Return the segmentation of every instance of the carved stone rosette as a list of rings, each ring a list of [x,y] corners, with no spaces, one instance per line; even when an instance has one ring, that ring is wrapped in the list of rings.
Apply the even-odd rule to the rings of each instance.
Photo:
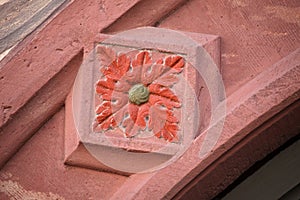
[[[172,86],[178,81],[178,75],[182,72],[185,65],[185,61],[183,57],[179,55],[171,55],[165,56],[161,54],[158,60],[154,60],[152,56],[152,52],[148,50],[134,51],[127,54],[118,54],[106,47],[101,47],[102,54],[115,59],[111,63],[107,65],[103,63],[99,68],[103,75],[97,82],[95,87],[96,109],[95,108],[96,116],[94,126],[95,132],[104,131],[117,128],[123,130],[125,137],[134,137],[139,135],[143,131],[152,132],[152,134],[159,138],[163,138],[168,141],[178,141],[179,138],[177,134],[179,127],[179,120],[174,111],[181,108],[181,101],[172,90]]]

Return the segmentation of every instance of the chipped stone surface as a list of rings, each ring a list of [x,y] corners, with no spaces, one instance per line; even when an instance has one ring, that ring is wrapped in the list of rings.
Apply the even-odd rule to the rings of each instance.
[[[31,191],[32,190],[27,190],[21,186],[18,182],[14,181],[9,181],[11,180],[5,181],[1,181],[0,179],[0,193],[3,193],[7,196],[2,198],[8,198],[16,200],[36,199],[43,200],[64,200],[66,199],[56,194],[50,193],[52,192],[47,193]],[[0,194],[0,198],[2,195],[4,194]]]
[[[277,6],[266,6],[264,9],[264,11],[274,17],[289,23],[297,24],[300,28],[300,6],[296,7]]]

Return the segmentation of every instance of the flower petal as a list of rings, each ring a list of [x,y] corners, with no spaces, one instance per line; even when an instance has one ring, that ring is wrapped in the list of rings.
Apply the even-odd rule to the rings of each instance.
[[[108,118],[100,125],[102,130],[106,130],[110,128],[111,126],[112,128],[116,127],[117,123],[114,118],[115,117],[111,116]]]
[[[113,93],[114,83],[112,79],[107,79],[105,80],[99,80],[96,85],[96,93],[101,95],[104,100],[109,100],[111,99],[112,91]]]
[[[117,112],[120,109],[125,106],[128,102],[128,94],[122,92],[114,91],[111,98],[112,105],[111,103],[112,111],[113,113]]]
[[[112,114],[111,104],[110,101],[104,101],[97,107],[96,112],[97,116],[96,117],[97,122],[100,124],[107,118]]]
[[[141,82],[145,85],[147,85],[151,83],[164,73],[166,71],[167,67],[163,65],[159,64],[156,64],[152,65],[144,66],[141,73]]]
[[[135,104],[130,103],[128,107],[130,117],[133,121],[135,124],[138,114],[139,106],[138,106]]]
[[[125,128],[125,133],[126,137],[132,137],[138,134],[139,133],[139,129],[140,129],[131,118],[126,118],[123,123],[123,125]]]
[[[166,120],[166,110],[164,109],[159,105],[153,105],[155,106],[151,106],[149,113],[149,130],[152,130],[154,134],[155,134],[161,131],[163,128],[165,124]]]
[[[152,94],[150,94],[149,99],[149,103],[152,105],[159,105],[164,106],[169,109],[177,108],[181,107],[181,103],[180,102],[176,102],[164,97],[158,95]]]
[[[170,56],[166,58],[165,61],[165,65],[175,70],[179,73],[182,71],[185,64],[183,57],[179,56]]]
[[[127,82],[127,78],[125,74],[120,80],[115,83],[114,88],[115,91],[128,92],[128,91],[132,86],[133,85]]]
[[[101,68],[105,68],[111,64],[116,58],[116,52],[109,47],[100,45],[100,46],[97,47],[97,52],[96,52],[100,61],[101,66],[104,66]]]
[[[133,85],[139,83],[140,83],[141,73],[142,68],[140,67],[134,67],[125,74],[124,79],[127,82],[131,85]]]
[[[153,82],[154,84],[158,84],[166,87],[171,87],[176,83],[177,83],[179,79],[178,77],[178,73],[173,69],[172,69],[168,71],[159,77],[155,80]]]
[[[135,67],[141,67],[146,64],[151,64],[152,62],[150,55],[148,51],[143,51],[137,54],[135,59],[132,61],[132,65],[133,69]]]
[[[104,101],[97,107],[96,112],[96,122],[97,122],[99,126],[98,125],[96,129],[93,130],[98,130],[99,132],[99,129],[106,130],[111,127],[115,127],[116,125],[121,124],[124,118],[125,114],[124,107],[126,111],[127,109],[126,102],[128,105],[128,101],[124,102],[123,103],[120,99],[120,102],[117,102],[113,104],[112,105],[111,101]]]
[[[122,76],[124,76],[127,71],[129,70],[130,64],[130,60],[125,54],[121,54],[123,55],[118,56],[116,60],[115,60],[106,68],[102,69],[102,72],[107,78],[115,80],[119,80]]]
[[[143,104],[140,106],[139,107],[137,119],[135,123],[139,126],[144,129],[146,126],[146,118],[149,114],[150,104],[148,103],[144,103],[146,104]]]
[[[150,93],[155,94],[157,95],[168,99],[179,103],[179,100],[177,96],[168,88],[158,84],[152,84],[148,86],[148,88],[150,92]]]
[[[171,110],[167,110],[166,113],[167,111],[167,119],[166,120],[171,123],[179,123],[179,121]]]
[[[163,129],[162,129],[154,135],[159,138],[162,137],[166,140],[170,142],[177,142],[178,140],[177,132],[178,130],[178,125],[176,124],[171,123],[167,122],[166,123]]]

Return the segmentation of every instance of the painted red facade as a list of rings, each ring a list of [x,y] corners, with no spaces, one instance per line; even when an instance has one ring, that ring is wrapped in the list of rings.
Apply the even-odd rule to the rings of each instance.
[[[26,198],[49,199],[211,199],[220,193],[250,167],[289,140],[299,135],[299,128],[300,54],[299,1],[279,2],[231,0],[226,1],[216,0],[203,2],[195,0],[189,1],[174,0],[166,2],[145,0],[139,1],[89,1],[74,0],[67,4],[64,9],[15,47],[0,63],[0,100],[1,104],[0,117],[0,199],[22,199]],[[219,101],[226,105],[226,113],[211,127],[202,131],[179,159],[162,169],[145,173],[120,173],[112,171],[98,163],[89,153],[75,133],[70,106],[72,87],[79,68],[94,47],[95,41],[100,42],[103,37],[102,33],[113,35],[117,32],[143,26],[151,26],[189,32],[219,36],[220,39],[212,39],[206,49],[210,52],[221,72],[226,92],[226,101]],[[139,51],[129,58],[119,56],[114,59],[116,63],[139,62],[146,65],[152,56],[146,51]],[[151,102],[153,94],[168,99],[176,100],[176,96],[167,89],[154,86],[148,86]],[[143,128],[145,121],[140,120],[138,109],[143,109],[148,112],[147,107],[134,104],[129,111],[134,122]],[[167,133],[158,131],[156,135],[169,142],[177,139],[177,127],[172,126]],[[212,149],[204,148],[212,140],[210,132],[222,124],[222,131],[218,140]],[[94,90],[101,95],[107,94],[102,91],[104,82],[100,79]],[[112,78],[116,67],[112,62],[114,66],[103,71],[107,78]],[[101,115],[108,104],[96,104],[96,113]],[[176,57],[164,56],[166,66],[175,67],[166,63]],[[100,118],[95,119],[103,128],[107,127]],[[178,123],[168,111],[171,123]],[[152,61],[159,64],[159,58]],[[116,123],[110,120],[110,126]],[[106,84],[105,88],[114,87]]]

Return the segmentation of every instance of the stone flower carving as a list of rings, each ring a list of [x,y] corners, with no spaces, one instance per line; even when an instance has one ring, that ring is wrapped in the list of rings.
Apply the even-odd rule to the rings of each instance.
[[[102,54],[106,55],[102,60],[102,68],[100,69],[103,75],[97,82],[95,87],[96,95],[96,103],[94,129],[95,133],[113,129],[121,129],[126,137],[132,137],[139,136],[143,131],[147,131],[159,138],[163,138],[168,141],[173,142],[178,141],[179,120],[174,111],[182,106],[179,99],[172,90],[172,86],[178,81],[178,74],[181,73],[185,64],[183,57],[176,55],[160,56],[155,60],[153,54],[159,54],[158,52],[144,51],[133,51],[126,54],[116,54],[111,49],[103,47]],[[113,61],[108,62],[109,59]]]

